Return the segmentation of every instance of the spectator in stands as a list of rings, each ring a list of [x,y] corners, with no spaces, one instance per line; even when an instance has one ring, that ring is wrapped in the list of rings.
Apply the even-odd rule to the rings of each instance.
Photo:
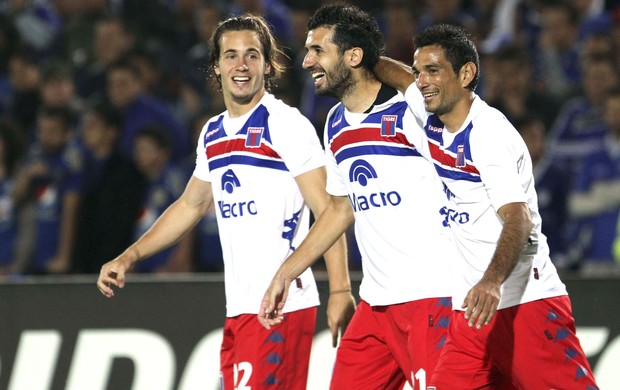
[[[490,105],[502,111],[510,121],[514,122],[529,116],[534,116],[543,120],[545,131],[551,126],[556,117],[560,107],[560,100],[547,93],[534,82],[534,75],[530,55],[525,47],[517,45],[507,45],[493,54],[493,67],[496,73],[497,82],[487,86],[485,97]]]
[[[569,3],[563,0],[540,1],[540,13],[541,29],[538,37],[537,48],[535,55],[536,71],[539,79],[545,83],[545,89],[550,93],[564,99],[575,94],[579,89],[581,79],[580,56],[578,41],[579,33],[579,16],[576,9]]]
[[[590,241],[584,256],[587,265],[598,264],[613,264],[614,256],[612,248],[618,235],[618,222],[620,215],[620,88],[615,88],[608,92],[604,104],[604,115],[607,133],[600,149],[596,150],[584,157],[584,162],[577,174],[574,191],[570,197],[570,213],[575,218],[581,218],[585,220],[585,226],[588,230]],[[605,268],[605,272],[609,269]]]
[[[94,24],[93,31],[93,36],[91,45],[92,49],[92,60],[87,62],[84,66],[76,70],[75,77],[78,94],[84,98],[101,98],[104,94],[106,82],[106,73],[109,67],[123,58],[133,47],[135,43],[135,37],[129,30],[121,18],[114,16],[108,16],[100,19]]]
[[[134,160],[139,171],[145,176],[148,183],[141,205],[137,220],[133,239],[136,240],[144,234],[170,205],[182,194],[189,175],[179,167],[170,161],[171,149],[171,143],[165,130],[155,126],[148,126],[141,129],[136,136],[134,150]],[[136,264],[135,270],[139,272],[189,272],[192,267],[191,253],[192,249],[192,235],[187,235],[176,244]]]
[[[135,223],[146,188],[146,181],[137,169],[132,159],[123,155],[119,148],[119,140],[123,125],[122,115],[113,107],[106,103],[98,103],[88,108],[83,118],[81,126],[81,138],[88,154],[85,166],[86,174],[79,208],[76,238],[73,250],[73,273],[98,273],[102,265],[111,257],[121,251],[132,242]]]
[[[77,120],[81,114],[84,108],[84,101],[76,94],[75,84],[71,70],[68,65],[59,61],[55,61],[47,63],[41,67],[40,96],[43,105],[53,108],[64,108],[69,109],[73,117]]]
[[[550,251],[550,256],[555,265],[560,269],[571,268],[575,266],[568,257],[568,246],[566,241],[568,218],[568,196],[570,192],[570,178],[562,167],[552,161],[546,147],[546,127],[542,120],[532,116],[524,116],[515,122],[515,127],[524,139],[532,159],[536,190],[538,197],[538,209],[543,221],[542,228],[542,233],[546,236]]]
[[[619,78],[614,62],[608,57],[593,57],[584,60],[584,75],[582,83],[582,95],[572,98],[563,105],[558,116],[555,121],[549,135],[549,141],[550,151],[554,160],[563,166],[573,178],[579,165],[584,157],[600,148],[605,139],[606,127],[603,117],[603,106],[605,94],[609,89],[617,86]]]
[[[75,236],[76,214],[83,181],[83,170],[82,151],[71,142],[73,132],[69,110],[64,109],[43,107],[37,114],[36,141],[29,149],[28,154],[15,179],[14,198],[17,204],[31,200],[35,203],[36,242],[30,263],[27,265],[26,272],[34,274],[63,273],[69,270],[71,252]]]
[[[25,132],[24,137],[29,140],[33,133],[38,109],[41,103],[39,94],[40,74],[39,67],[35,60],[23,52],[15,52],[8,61],[9,80],[11,85],[11,98],[10,109],[11,115]]]
[[[17,210],[12,195],[14,176],[18,161],[21,156],[21,144],[19,136],[19,131],[14,124],[6,120],[0,121],[0,277],[16,272],[14,263],[17,235]]]
[[[120,141],[121,150],[128,155],[132,155],[135,145],[135,138],[139,130],[146,126],[156,124],[165,130],[168,138],[171,142],[171,157],[173,161],[181,161],[189,152],[190,146],[188,132],[176,119],[171,112],[162,101],[144,92],[140,79],[139,69],[128,61],[121,61],[109,67],[107,74],[107,94],[110,102],[123,113],[125,122]]]

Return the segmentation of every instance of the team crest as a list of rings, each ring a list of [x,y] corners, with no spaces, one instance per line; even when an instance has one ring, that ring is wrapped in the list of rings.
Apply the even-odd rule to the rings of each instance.
[[[263,134],[264,130],[264,127],[249,127],[247,133],[246,139],[245,146],[249,148],[256,148],[260,147]]]
[[[396,136],[396,126],[397,116],[395,115],[383,115],[381,119],[381,136],[388,137],[392,137]]]
[[[455,167],[460,168],[464,168],[466,165],[464,151],[464,145],[458,145],[457,150],[457,154],[455,162]]]

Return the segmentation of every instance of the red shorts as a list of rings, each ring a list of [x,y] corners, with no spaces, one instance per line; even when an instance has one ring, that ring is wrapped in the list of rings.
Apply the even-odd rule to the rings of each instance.
[[[509,389],[514,388],[525,389],[598,390],[595,380],[586,357],[575,334],[575,326],[569,296],[561,296],[534,301],[497,311],[491,323],[478,330],[473,327],[469,327],[463,311],[454,311],[446,343],[429,385],[429,390],[478,389]]]
[[[284,321],[270,330],[265,329],[258,321],[255,314],[245,314],[230,318],[226,318],[220,356],[220,367],[222,379],[222,390],[245,389],[279,389],[306,390],[310,353],[315,329],[317,308],[313,307],[285,314]]]
[[[371,390],[380,389],[384,390],[402,389],[407,380],[414,390],[426,390],[426,377],[430,378],[446,337],[452,309],[450,298],[430,298],[393,305],[371,307],[368,303],[361,301],[340,343],[331,382],[331,389],[336,390],[348,389]]]

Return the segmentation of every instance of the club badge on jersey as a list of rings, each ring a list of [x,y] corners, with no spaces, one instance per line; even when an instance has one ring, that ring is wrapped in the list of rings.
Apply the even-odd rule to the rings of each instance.
[[[464,153],[464,145],[458,145],[457,150],[457,155],[455,161],[455,167],[460,168],[464,168],[466,165]]]
[[[383,115],[381,119],[381,135],[385,137],[396,137],[396,131],[397,115]]]
[[[246,139],[245,146],[249,148],[257,148],[261,146],[261,142],[264,130],[264,127],[248,127]]]

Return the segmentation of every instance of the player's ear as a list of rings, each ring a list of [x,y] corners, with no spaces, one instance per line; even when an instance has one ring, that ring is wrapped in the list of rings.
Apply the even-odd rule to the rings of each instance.
[[[213,67],[214,72],[217,77],[221,76],[221,72],[219,66],[220,65],[215,64]]]
[[[459,77],[462,88],[467,88],[476,75],[477,69],[476,65],[472,62],[468,62],[462,66],[459,73]]]
[[[360,66],[363,59],[364,53],[363,49],[358,47],[353,47],[345,52],[345,57],[351,67],[356,67]]]

